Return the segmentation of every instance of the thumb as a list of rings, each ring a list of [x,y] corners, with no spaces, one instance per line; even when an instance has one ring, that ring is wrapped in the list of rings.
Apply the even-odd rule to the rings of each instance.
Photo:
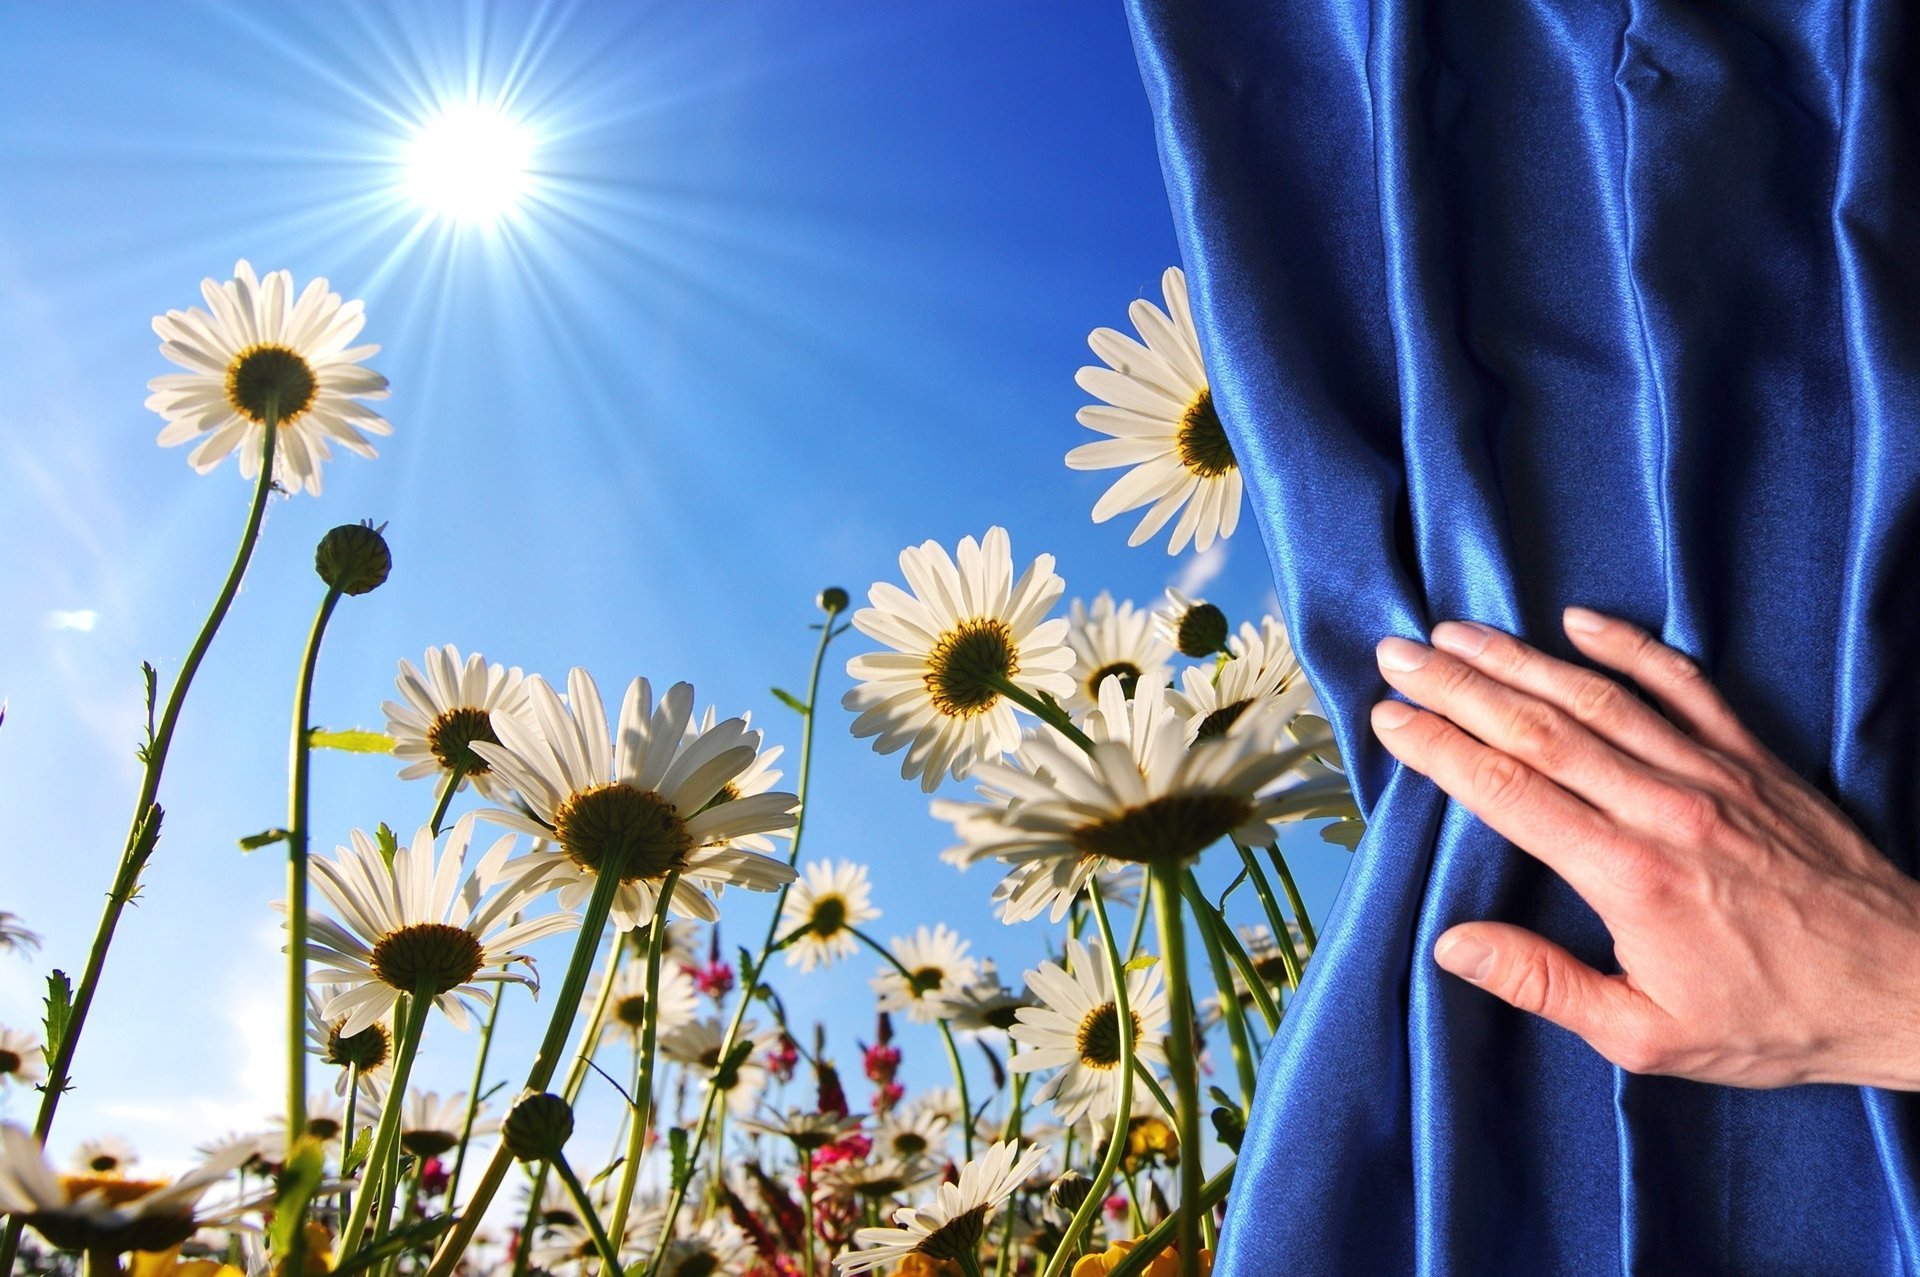
[[[1444,969],[1483,988],[1517,1008],[1542,1017],[1586,1039],[1610,1059],[1634,1010],[1634,996],[1621,978],[1602,974],[1558,945],[1528,930],[1505,924],[1475,921],[1450,928],[1436,941],[1434,959]]]

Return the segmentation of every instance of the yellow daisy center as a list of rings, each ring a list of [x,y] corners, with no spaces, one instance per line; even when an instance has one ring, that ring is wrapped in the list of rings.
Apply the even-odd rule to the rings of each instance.
[[[1094,671],[1086,681],[1087,692],[1097,699],[1100,687],[1109,677],[1118,677],[1121,682],[1121,690],[1126,698],[1131,699],[1134,695],[1138,680],[1142,672],[1133,662],[1120,661],[1104,665]]]
[[[983,617],[965,620],[943,634],[928,654],[924,682],[935,709],[946,717],[970,718],[991,708],[999,698],[998,681],[1012,678],[1020,669],[1012,636],[1006,624],[997,618]]]
[[[1081,1064],[1090,1069],[1105,1071],[1116,1067],[1121,1059],[1121,1042],[1117,1006],[1112,1000],[1090,1011],[1083,1019],[1077,1033],[1076,1050]],[[1129,1015],[1132,1028],[1132,1042],[1137,1048],[1141,1035],[1141,1025],[1138,1015],[1130,1010]]]
[[[1176,447],[1183,465],[1192,473],[1201,478],[1215,478],[1236,468],[1237,463],[1212,399],[1210,388],[1202,388],[1183,413],[1176,431]]]
[[[910,992],[914,997],[918,998],[941,989],[947,975],[942,967],[934,966],[925,966],[913,970],[909,977]]]
[[[22,1057],[14,1051],[0,1048],[0,1076],[12,1076],[20,1072],[23,1062]]]
[[[646,1000],[644,995],[636,994],[618,999],[614,1008],[615,1017],[623,1025],[636,1030],[644,1027]]]
[[[489,763],[470,747],[476,741],[495,745],[499,744],[487,710],[473,707],[459,707],[443,711],[427,730],[427,744],[434,757],[448,770],[460,769],[466,775],[481,775],[489,772]]]
[[[97,1192],[110,1206],[121,1206],[140,1199],[167,1186],[170,1181],[127,1178],[110,1172],[91,1171],[86,1173],[60,1175],[60,1180],[70,1198],[77,1198],[89,1192]]]
[[[340,1135],[342,1128],[341,1123],[330,1117],[315,1116],[308,1119],[307,1130],[310,1135],[323,1141],[329,1141]]]
[[[902,1158],[910,1158],[925,1152],[929,1147],[929,1141],[924,1135],[916,1131],[909,1130],[896,1133],[890,1142],[891,1153]]]
[[[468,981],[479,969],[485,957],[479,941],[466,929],[437,922],[410,925],[384,936],[373,947],[370,965],[375,976],[391,987],[411,994],[420,990],[436,997]]]
[[[67,1250],[164,1251],[183,1243],[198,1227],[190,1210],[161,1213],[146,1213],[117,1224],[68,1211],[56,1210],[28,1214],[21,1217],[57,1248]],[[169,1181],[126,1178],[109,1174],[73,1174],[59,1176],[70,1201],[93,1192],[110,1207],[124,1207],[166,1187]]]
[[[387,1062],[391,1048],[390,1036],[385,1025],[377,1023],[353,1035],[343,1037],[339,1031],[346,1022],[343,1018],[331,1026],[323,1059],[326,1063],[342,1067],[357,1067],[362,1074],[377,1069]]]
[[[270,403],[276,408],[280,425],[290,424],[310,408],[317,394],[317,379],[310,365],[301,354],[283,345],[264,343],[248,347],[237,353],[226,370],[225,387],[227,400],[237,413],[257,423],[264,423]]]
[[[623,883],[664,878],[670,871],[684,866],[695,845],[674,805],[655,793],[612,782],[579,792],[565,800],[555,818],[555,836],[570,858],[590,873],[614,872]]]
[[[845,899],[837,894],[823,896],[816,901],[809,915],[808,925],[812,935],[823,940],[833,937],[846,927],[849,910]]]
[[[1221,793],[1168,794],[1113,817],[1076,829],[1072,835],[1073,846],[1083,854],[1146,864],[1170,860],[1185,861],[1249,819],[1254,811],[1251,801],[1238,795]]]

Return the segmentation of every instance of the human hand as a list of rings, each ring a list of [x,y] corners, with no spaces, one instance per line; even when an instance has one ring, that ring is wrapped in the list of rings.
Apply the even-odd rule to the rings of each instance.
[[[1392,699],[1373,706],[1372,726],[1387,749],[1567,880],[1607,924],[1621,974],[1603,974],[1531,931],[1497,922],[1471,922],[1449,928],[1435,943],[1435,961],[1508,1002],[1571,1030],[1623,1069],[1749,1087],[1828,1082],[1920,1090],[1920,884],[1893,867],[1839,810],[1759,744],[1689,659],[1626,622],[1570,607],[1562,619],[1570,641],[1588,657],[1635,680],[1666,712],[1664,717],[1610,678],[1546,656],[1509,635],[1469,622],[1443,622],[1431,632],[1432,649],[1397,636],[1380,642],[1376,657],[1387,683],[1425,709]]]

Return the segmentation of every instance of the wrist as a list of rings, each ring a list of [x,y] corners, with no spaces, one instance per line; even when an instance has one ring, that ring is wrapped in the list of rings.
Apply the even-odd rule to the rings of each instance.
[[[1886,928],[1881,979],[1867,982],[1874,991],[1858,1025],[1865,1035],[1840,1081],[1895,1090],[1920,1092],[1920,883],[1896,871]]]

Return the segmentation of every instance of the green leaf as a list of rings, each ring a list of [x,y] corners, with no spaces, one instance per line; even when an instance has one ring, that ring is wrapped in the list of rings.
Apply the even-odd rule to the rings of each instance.
[[[275,1178],[275,1193],[268,1231],[270,1247],[275,1256],[285,1256],[292,1245],[295,1223],[304,1218],[305,1208],[321,1182],[325,1167],[325,1152],[320,1141],[309,1136],[301,1138]]]
[[[1159,959],[1157,955],[1151,954],[1140,954],[1126,963],[1125,969],[1129,972],[1148,970],[1158,963]]]
[[[688,1146],[689,1140],[687,1130],[675,1126],[668,1132],[671,1163],[672,1184],[682,1183],[686,1178],[690,1178],[691,1170],[688,1159]]]
[[[809,715],[811,711],[809,707],[792,694],[777,686],[770,689],[772,694],[787,707],[804,716]]]
[[[47,978],[48,993],[45,1000],[44,1035],[44,1057],[50,1061],[58,1055],[71,1018],[72,986],[64,971],[56,969]]]
[[[391,753],[395,746],[394,739],[382,733],[363,730],[330,731],[316,728],[309,731],[308,743],[313,748],[365,754],[382,754]]]
[[[153,740],[155,732],[155,711],[157,696],[157,671],[151,663],[143,661],[141,666],[145,689],[146,731],[149,743]]]
[[[243,852],[251,852],[287,840],[291,836],[288,830],[277,827],[238,839],[238,845]]]
[[[343,1177],[350,1177],[368,1157],[375,1130],[373,1126],[363,1127],[357,1134],[352,1147],[347,1151],[342,1160],[341,1173]]]
[[[393,862],[398,850],[397,836],[384,821],[376,827],[375,838],[378,848],[387,868],[391,869]]]
[[[725,1059],[715,1071],[713,1076],[716,1087],[722,1090],[731,1090],[738,1082],[739,1070],[752,1054],[754,1044],[751,1039],[743,1039],[735,1042]]]
[[[331,1271],[333,1277],[346,1277],[431,1241],[452,1224],[453,1216],[441,1215],[392,1229],[385,1238],[362,1247],[336,1264]]]

